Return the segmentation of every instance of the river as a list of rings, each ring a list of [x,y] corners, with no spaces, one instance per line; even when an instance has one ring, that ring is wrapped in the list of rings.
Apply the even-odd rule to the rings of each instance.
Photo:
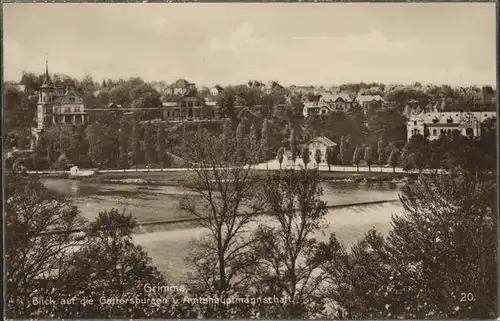
[[[149,186],[129,184],[117,184],[86,182],[75,180],[47,178],[43,180],[44,185],[49,189],[72,200],[86,218],[92,219],[96,217],[100,211],[115,208],[129,212],[140,222],[144,222],[186,217],[186,213],[179,208],[179,198],[192,192],[177,186]],[[402,207],[398,199],[400,185],[393,183],[360,183],[338,182],[322,182],[323,194],[322,198],[329,205],[341,205],[377,201],[390,201],[385,203],[366,205],[354,205],[346,207],[329,209],[327,217],[329,227],[316,233],[316,238],[320,240],[327,240],[330,234],[334,232],[345,245],[350,246],[362,237],[372,227],[386,235],[391,229],[390,220],[392,215],[402,213]],[[165,273],[173,280],[180,280],[187,272],[184,259],[192,240],[203,235],[206,231],[202,227],[177,228],[170,229],[134,235],[134,242],[144,247],[160,270]]]

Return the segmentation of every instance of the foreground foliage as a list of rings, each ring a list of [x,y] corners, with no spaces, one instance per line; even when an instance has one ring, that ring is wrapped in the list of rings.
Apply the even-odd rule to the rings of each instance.
[[[332,235],[328,243],[323,244],[323,255],[330,258],[325,267],[329,275],[330,290],[326,294],[335,308],[341,311],[336,315],[350,318],[426,318],[435,317],[488,318],[494,316],[496,309],[496,296],[497,282],[496,277],[497,257],[495,185],[491,180],[481,181],[474,174],[458,171],[450,175],[422,176],[403,188],[401,199],[405,209],[404,215],[392,217],[393,229],[386,238],[372,229],[349,253]]]
[[[14,173],[6,175],[5,205],[6,299],[7,317],[99,317],[224,318],[241,317],[264,318],[302,318],[325,317],[343,319],[394,318],[491,318],[496,310],[497,233],[496,185],[488,173],[459,169],[445,175],[422,175],[406,184],[401,193],[404,212],[392,218],[392,230],[386,237],[375,230],[368,231],[363,239],[348,249],[332,234],[327,242],[315,241],[314,232],[324,226],[327,205],[320,199],[322,193],[317,170],[287,170],[268,175],[261,183],[249,176],[250,161],[259,155],[242,149],[237,144],[227,126],[225,135],[211,138],[202,130],[187,140],[195,177],[189,187],[203,196],[201,204],[188,197],[180,203],[208,229],[206,236],[196,241],[187,257],[192,269],[185,291],[149,292],[144,289],[145,284],[169,285],[168,279],[157,270],[144,250],[133,243],[132,236],[136,226],[132,217],[113,209],[102,213],[92,222],[87,222],[69,201],[49,193],[38,179]],[[199,297],[229,300],[238,298],[275,297],[293,299],[275,303],[247,302],[210,304],[186,300]],[[104,304],[103,299],[136,299],[140,301]],[[55,300],[55,304],[38,304],[41,297]],[[255,223],[256,215],[267,213],[260,225]],[[78,234],[70,232],[81,227],[85,232]],[[71,304],[59,304],[63,300],[75,302]]]

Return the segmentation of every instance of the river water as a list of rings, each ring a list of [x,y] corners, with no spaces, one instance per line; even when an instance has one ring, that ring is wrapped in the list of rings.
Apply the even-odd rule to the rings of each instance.
[[[49,189],[67,197],[74,202],[85,217],[92,219],[101,211],[115,208],[129,212],[141,223],[145,222],[188,217],[179,207],[179,198],[192,193],[182,187],[172,186],[150,186],[127,184],[92,183],[75,180],[59,179],[44,179],[43,183]],[[353,205],[345,207],[329,209],[327,217],[329,227],[316,233],[315,237],[319,240],[327,240],[332,232],[347,246],[350,246],[360,239],[369,229],[374,228],[386,235],[391,229],[390,220],[392,215],[401,214],[403,210],[398,198],[400,185],[393,183],[360,183],[338,182],[323,182],[323,199],[329,205],[335,205],[356,204],[375,201],[389,201],[380,204],[362,205]],[[202,236],[207,232],[202,227],[176,228],[169,227],[169,229],[134,235],[134,242],[144,247],[160,270],[165,273],[173,280],[181,280],[187,271],[184,260],[192,240]]]

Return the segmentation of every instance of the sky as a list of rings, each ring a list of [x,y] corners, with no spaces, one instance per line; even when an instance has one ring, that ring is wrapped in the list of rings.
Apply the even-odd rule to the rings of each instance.
[[[89,73],[95,80],[140,77],[147,81],[163,81],[170,83],[182,78],[204,86],[240,84],[252,79],[264,81],[275,80],[285,85],[317,85],[330,86],[350,82],[382,82],[388,84],[410,84],[414,82],[457,85],[496,85],[496,56],[495,3],[449,3],[445,4],[387,3],[344,4],[340,3],[262,3],[202,4],[198,3],[176,4],[92,4],[88,3],[58,4],[12,4],[3,4],[3,64],[4,80],[20,81],[22,71],[43,73],[47,56],[50,72],[66,74],[79,78]]]

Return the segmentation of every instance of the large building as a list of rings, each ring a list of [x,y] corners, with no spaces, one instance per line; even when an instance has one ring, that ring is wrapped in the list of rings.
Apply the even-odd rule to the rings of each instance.
[[[217,118],[218,112],[218,105],[214,102],[212,105],[210,101],[206,102],[195,96],[185,96],[176,101],[164,102],[162,103],[163,111],[163,119],[170,121],[182,121],[203,120],[207,120]]]
[[[340,92],[336,94],[330,94],[328,93],[320,95],[318,101],[308,101],[304,102],[303,114],[306,118],[312,115],[325,115],[331,112],[346,112],[350,110],[357,104],[356,101],[351,98],[348,93]]]
[[[446,135],[456,130],[462,135],[476,138],[481,136],[481,125],[488,119],[492,119],[496,118],[496,111],[470,112],[425,112],[415,115],[411,115],[407,124],[407,136],[408,140],[414,135],[421,135],[430,140],[438,139],[442,135]]]
[[[75,86],[73,82],[67,82],[63,84],[55,84],[51,81],[48,70],[48,62],[46,62],[46,69],[44,82],[38,94],[37,113],[37,127],[32,129],[33,133],[32,148],[36,143],[42,131],[53,126],[76,125],[88,122],[88,115],[85,110],[82,98],[77,94]]]

